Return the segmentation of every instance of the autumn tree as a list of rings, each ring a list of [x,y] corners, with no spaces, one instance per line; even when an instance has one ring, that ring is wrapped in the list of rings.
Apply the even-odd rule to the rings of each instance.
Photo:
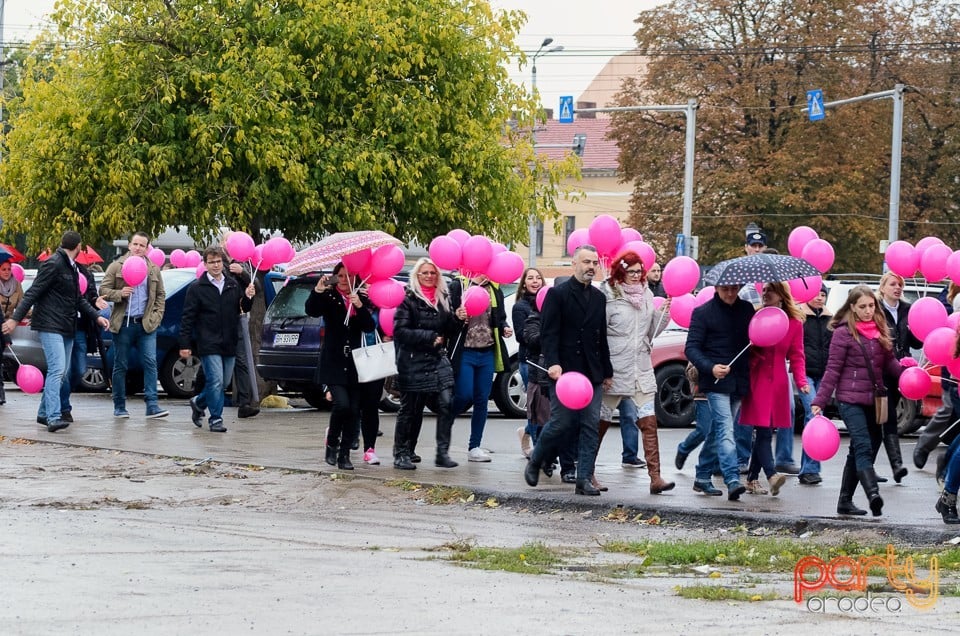
[[[52,18],[55,28],[40,38],[22,81],[22,97],[8,103],[10,130],[4,139],[6,160],[0,167],[0,212],[8,230],[27,234],[31,246],[39,248],[65,228],[80,228],[87,240],[111,239],[139,228],[155,234],[168,225],[185,225],[197,240],[211,239],[223,225],[235,229],[278,228],[290,239],[309,240],[330,231],[376,228],[423,242],[456,226],[504,240],[525,237],[530,201],[537,197],[544,218],[556,218],[555,196],[561,179],[576,170],[574,163],[551,164],[535,157],[529,138],[534,102],[522,88],[509,82],[504,62],[520,53],[513,41],[523,16],[514,12],[493,12],[486,3],[469,0],[274,0],[113,0],[109,2],[62,0]]]
[[[706,263],[741,254],[745,225],[754,221],[766,229],[776,247],[784,251],[789,230],[800,224],[811,225],[837,248],[835,271],[871,271],[880,267],[879,240],[887,238],[892,111],[889,99],[829,109],[825,120],[811,124],[803,110],[808,89],[823,88],[828,101],[892,89],[897,82],[909,86],[904,130],[900,236],[912,240],[933,233],[956,245],[960,235],[951,222],[959,192],[956,180],[958,53],[958,15],[955,3],[827,0],[773,1],[678,0],[639,15],[637,35],[639,50],[650,57],[649,73],[625,82],[619,103],[681,103],[692,97],[699,101],[693,233],[701,237],[701,261]],[[624,175],[635,184],[632,211],[634,225],[661,242],[680,231],[683,154],[682,120],[648,113],[616,116],[613,128],[620,147]]]

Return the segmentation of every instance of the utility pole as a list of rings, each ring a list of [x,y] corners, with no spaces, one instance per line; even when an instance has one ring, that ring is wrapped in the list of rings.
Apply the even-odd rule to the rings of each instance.
[[[550,53],[562,51],[565,47],[559,45],[546,50],[543,49],[553,43],[553,37],[546,37],[532,57],[531,82],[531,91],[536,102],[536,108],[534,114],[532,137],[532,143],[535,154],[536,150],[536,135],[539,116],[541,110],[536,85],[537,75],[536,62],[538,58]],[[529,244],[528,267],[536,267],[537,251],[538,219],[536,207],[536,192],[534,194],[528,221],[528,236]]]

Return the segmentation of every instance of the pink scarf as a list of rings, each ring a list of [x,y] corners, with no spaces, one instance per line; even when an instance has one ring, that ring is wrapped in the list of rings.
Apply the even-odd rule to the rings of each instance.
[[[421,291],[423,295],[433,306],[437,305],[436,299],[437,291],[437,287],[425,287],[421,286]]]
[[[866,338],[871,340],[879,338],[879,330],[875,322],[871,321],[856,321],[855,324],[857,331]]]
[[[643,303],[644,293],[648,287],[643,284],[631,284],[623,283],[620,286],[626,298],[634,308],[640,309]]]

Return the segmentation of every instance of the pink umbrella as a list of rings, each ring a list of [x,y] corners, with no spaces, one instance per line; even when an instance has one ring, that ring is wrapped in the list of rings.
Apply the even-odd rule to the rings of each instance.
[[[297,253],[286,268],[286,275],[299,275],[329,268],[342,260],[345,255],[367,249],[371,249],[385,245],[401,245],[402,241],[382,231],[353,231],[333,234]]]

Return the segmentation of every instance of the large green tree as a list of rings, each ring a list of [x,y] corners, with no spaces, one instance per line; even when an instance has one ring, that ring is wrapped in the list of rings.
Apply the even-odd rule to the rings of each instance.
[[[637,37],[640,50],[650,56],[649,74],[627,82],[619,98],[621,103],[681,103],[694,96],[699,102],[693,232],[701,237],[701,260],[707,263],[742,253],[745,226],[752,221],[764,226],[776,246],[784,251],[789,230],[798,225],[811,225],[837,248],[835,271],[870,271],[880,266],[879,241],[887,237],[892,111],[890,99],[831,108],[824,121],[811,123],[802,111],[808,89],[822,88],[828,101],[891,89],[899,82],[907,85],[904,131],[900,237],[913,240],[932,233],[957,246],[960,236],[953,222],[960,189],[956,180],[959,109],[957,105],[960,21],[956,4],[943,1],[761,0],[677,0],[639,15]],[[683,158],[683,122],[675,117],[647,114],[617,116],[614,125],[625,176],[635,184],[632,206],[634,224],[660,243],[680,230],[679,213]]]
[[[554,201],[561,178],[577,169],[573,161],[554,165],[534,156],[528,134],[534,110],[532,98],[508,79],[504,61],[519,53],[513,41],[523,14],[492,11],[485,1],[462,0],[112,0],[108,2],[61,0],[52,18],[57,28],[41,37],[22,82],[22,97],[8,104],[11,129],[5,137],[6,160],[0,167],[0,212],[8,230],[27,234],[31,246],[40,247],[65,228],[80,228],[90,242],[122,236],[137,228],[155,233],[169,225],[186,225],[196,239],[210,239],[223,225],[235,229],[278,228],[291,239],[309,240],[330,231],[376,228],[423,242],[456,226],[507,240],[525,236],[531,199],[545,218],[557,217]]]

